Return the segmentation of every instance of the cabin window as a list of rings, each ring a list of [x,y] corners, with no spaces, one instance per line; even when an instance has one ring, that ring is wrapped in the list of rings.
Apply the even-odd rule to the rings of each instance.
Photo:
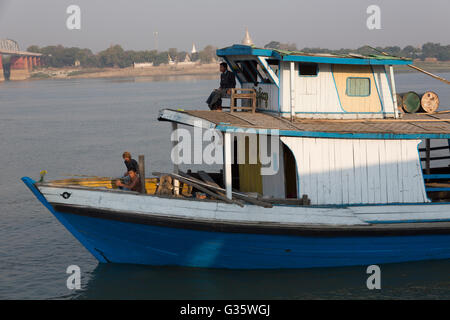
[[[370,80],[369,78],[349,77],[347,78],[346,87],[346,94],[347,96],[356,97],[363,97],[370,96]]]
[[[257,70],[257,62],[255,61],[250,60],[247,60],[243,61],[236,61],[236,63],[239,67],[241,72],[244,77],[246,83],[247,82],[256,84],[258,83]]]
[[[318,74],[319,68],[317,63],[300,63],[299,66],[299,75],[302,76],[317,76]]]
[[[255,60],[239,60],[235,62],[238,68],[238,74],[242,75],[244,82],[253,83],[256,87],[258,83],[272,83],[270,76],[264,66]]]

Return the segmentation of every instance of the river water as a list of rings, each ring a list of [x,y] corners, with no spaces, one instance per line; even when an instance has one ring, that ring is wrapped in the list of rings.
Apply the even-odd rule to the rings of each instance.
[[[244,271],[99,264],[34,197],[20,180],[24,175],[37,179],[41,170],[48,170],[47,180],[71,174],[106,176],[119,176],[125,169],[120,155],[125,149],[136,155],[145,154],[147,171],[170,171],[170,124],[157,121],[158,110],[165,107],[189,109],[207,108],[204,101],[211,90],[219,85],[217,80],[182,77],[175,79],[128,79],[48,80],[0,83],[0,248],[0,299],[136,299],[320,299],[324,298],[339,299],[388,299],[409,298],[450,299],[450,260],[381,265],[382,289],[373,291],[366,288],[366,267],[353,267],[298,270]],[[397,74],[398,92],[433,90],[440,94],[442,110],[450,106],[450,91],[447,85],[418,73]],[[79,265],[82,274],[81,290],[70,291],[66,286],[68,265]],[[449,73],[441,75],[450,79]]]

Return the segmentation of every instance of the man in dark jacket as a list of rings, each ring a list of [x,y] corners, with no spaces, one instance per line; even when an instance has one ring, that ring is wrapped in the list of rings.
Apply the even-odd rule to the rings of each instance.
[[[124,160],[124,162],[127,168],[127,170],[124,176],[127,176],[129,171],[133,169],[138,175],[139,171],[139,167],[137,161],[133,159],[130,153],[130,152],[125,151],[122,156]]]
[[[124,152],[122,156],[124,160],[127,170],[124,174],[124,176],[120,179],[122,179],[124,183],[129,183],[130,181],[129,171],[133,169],[136,174],[139,174],[139,166],[136,160],[132,159],[132,157],[130,153],[126,151],[127,152]]]
[[[221,79],[220,84],[220,88],[214,90],[209,97],[206,102],[211,110],[222,110],[222,102],[221,98],[225,97],[229,97],[231,93],[231,89],[236,87],[236,81],[234,73],[228,70],[226,63],[221,63],[220,65]]]

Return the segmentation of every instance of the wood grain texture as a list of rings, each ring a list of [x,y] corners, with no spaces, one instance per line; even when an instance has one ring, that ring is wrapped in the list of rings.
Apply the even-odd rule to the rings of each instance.
[[[426,194],[417,148],[420,140],[379,140],[357,139],[329,139],[282,137],[281,139],[292,151],[296,159],[299,175],[300,193],[308,195],[313,205],[335,204],[339,205],[352,204],[419,203],[428,201]]]
[[[341,103],[343,109],[348,112],[381,112],[382,108],[375,83],[375,80],[370,66],[338,65],[333,65],[332,68],[337,89]],[[349,96],[346,94],[347,80],[348,77],[355,77],[370,78],[370,95],[366,97],[359,97]]]

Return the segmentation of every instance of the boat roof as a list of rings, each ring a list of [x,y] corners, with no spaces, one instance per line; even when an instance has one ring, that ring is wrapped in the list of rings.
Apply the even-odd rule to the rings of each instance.
[[[350,53],[346,54],[311,53],[299,51],[289,51],[277,49],[264,48],[258,48],[253,46],[241,45],[235,45],[217,50],[216,54],[220,57],[239,56],[256,56],[273,58],[281,61],[298,62],[323,63],[361,65],[405,65],[412,64],[412,59],[383,55],[363,55]]]
[[[262,113],[238,112],[234,113],[202,110],[162,109],[159,114],[158,121],[168,121],[190,126],[208,129],[214,129],[224,132],[235,132],[240,130],[255,129],[254,133],[263,134],[271,134],[266,130],[279,130],[279,136],[315,137],[320,138],[343,138],[366,139],[450,139],[450,112],[444,112],[432,114],[403,114],[401,119],[306,119],[296,118],[293,122],[276,114]]]

